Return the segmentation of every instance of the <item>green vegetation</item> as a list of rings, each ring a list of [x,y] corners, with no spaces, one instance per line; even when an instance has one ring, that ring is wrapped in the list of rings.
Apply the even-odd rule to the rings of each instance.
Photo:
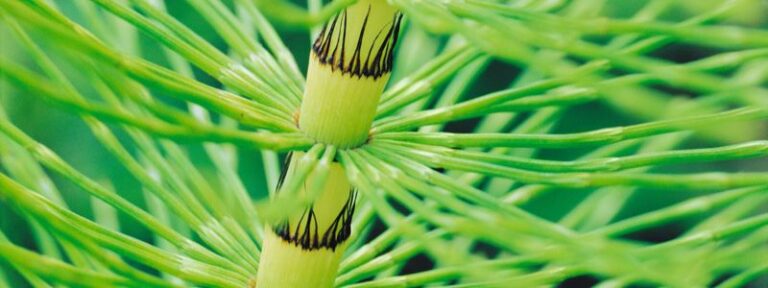
[[[311,0],[304,2],[268,0],[186,1],[126,0],[0,0],[0,288],[11,287],[395,287],[629,287],[764,287],[768,280],[768,5],[761,0],[523,1]]]

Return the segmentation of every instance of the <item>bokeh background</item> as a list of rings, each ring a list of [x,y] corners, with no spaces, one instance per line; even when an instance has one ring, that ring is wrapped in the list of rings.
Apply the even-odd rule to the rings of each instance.
[[[79,170],[102,183],[116,188],[122,196],[141,207],[146,207],[146,200],[139,184],[95,139],[78,116],[45,102],[19,87],[10,87],[7,82],[0,80],[0,104],[14,123],[31,136],[48,146]],[[642,122],[639,117],[616,109],[611,103],[598,102],[572,107],[557,124],[554,133],[567,133]],[[430,34],[411,23],[404,31],[402,46],[416,46],[420,49],[400,50],[391,84],[419,68],[447,45],[449,36]],[[618,215],[619,219],[628,217],[663,207],[701,193],[696,191],[644,190],[635,193]],[[509,87],[525,68],[501,61],[492,61],[463,98],[469,98]],[[537,198],[523,207],[529,211],[548,219],[557,220],[588,195],[591,190],[563,190]],[[240,150],[240,174],[253,199],[265,199],[268,189],[262,168],[260,152],[253,150]],[[222,50],[227,50],[225,43],[196,11],[180,0],[170,0],[165,2],[171,14]],[[768,162],[764,158],[691,165],[672,166],[653,170],[658,172],[737,171],[768,171]],[[0,202],[0,227],[13,241],[31,249],[36,249],[28,223],[14,210]],[[49,173],[73,211],[88,218],[94,217],[93,201],[87,194],[54,173]],[[277,28],[284,41],[293,52],[301,68],[305,71],[311,41],[308,32],[303,28],[282,26],[278,23]],[[768,28],[768,5],[755,0],[753,5],[745,5],[735,10],[727,21],[733,24],[755,27]],[[669,45],[652,53],[653,56],[677,62],[687,62],[722,52],[706,48],[684,45]],[[698,219],[690,219],[633,234],[629,238],[638,241],[659,242],[674,238]],[[33,64],[8,28],[0,24],[0,55],[34,69]],[[691,17],[716,5],[720,0],[680,1],[661,18],[677,22]],[[607,1],[603,14],[618,18],[629,16],[648,1]],[[126,216],[118,213],[120,229],[130,235],[148,242],[153,241],[150,233]],[[156,42],[143,35],[139,38],[142,57],[167,65]],[[571,160],[583,154],[590,149],[543,150],[537,156],[544,159]],[[206,173],[214,173],[214,168],[202,151],[201,145],[190,143],[185,145],[199,168]],[[768,139],[768,128],[757,125],[754,131],[730,131],[732,141],[748,138]],[[457,132],[471,132],[479,122],[476,118],[447,125],[447,130]],[[403,270],[412,272],[428,269],[433,263],[426,257],[415,257]],[[57,5],[65,10],[72,19],[82,23],[84,18],[73,9],[75,0],[56,0]],[[596,282],[592,277],[584,276],[563,282],[563,287],[584,287]],[[695,98],[696,94],[688,91],[666,87],[654,87],[674,97]],[[730,136],[723,139],[696,139],[680,148],[704,147],[712,145],[713,141],[728,141]],[[28,285],[1,260],[0,267],[23,288]],[[195,70],[198,79],[211,85],[222,87],[213,78]],[[478,246],[478,251],[492,255],[499,251],[491,246]],[[78,67],[65,66],[65,71],[77,81]],[[755,283],[756,287],[768,287],[768,278]],[[371,238],[384,228],[379,222],[372,232]],[[44,49],[60,49],[53,45],[42,44]],[[598,43],[606,39],[591,39]]]

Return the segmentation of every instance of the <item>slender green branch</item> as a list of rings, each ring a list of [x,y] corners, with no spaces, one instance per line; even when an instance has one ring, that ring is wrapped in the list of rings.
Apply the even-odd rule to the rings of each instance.
[[[408,77],[401,80],[396,83],[382,95],[380,104],[377,111],[377,117],[387,116],[393,113],[398,109],[429,95],[436,85],[446,80],[450,76],[454,74],[459,68],[480,57],[480,52],[470,46],[463,45],[445,52]]]
[[[249,101],[233,94],[213,88],[146,61],[128,57],[120,54],[108,48],[102,42],[79,26],[67,20],[61,23],[55,23],[24,6],[16,2],[2,2],[0,6],[13,10],[16,19],[48,32],[47,36],[57,37],[70,45],[63,47],[71,49],[77,53],[99,60],[122,70],[132,77],[154,87],[158,87],[171,92],[170,96],[179,97],[184,100],[191,101],[209,108],[238,120],[241,124],[261,127],[272,125],[288,131],[295,131],[296,127],[291,122],[289,115],[273,108]],[[54,11],[50,11],[57,19],[65,17]]]
[[[560,31],[567,30],[574,30],[587,35],[616,35],[629,34],[664,35],[687,42],[712,47],[734,48],[757,47],[764,47],[768,45],[768,33],[762,30],[723,25],[715,26],[687,27],[659,21],[649,22],[604,18],[590,19],[586,20],[561,17],[545,13],[532,12],[508,6],[476,0],[469,0],[467,5],[480,7],[488,13],[503,14],[549,29]]]
[[[348,6],[356,2],[358,0],[335,0],[329,4],[322,7],[318,12],[310,13],[303,9],[288,1],[274,1],[256,0],[255,3],[262,9],[275,19],[280,22],[288,25],[304,27],[311,27],[325,22]]]
[[[704,213],[723,206],[744,197],[757,193],[762,193],[766,191],[768,187],[755,187],[753,188],[745,188],[729,191],[720,192],[715,194],[693,198],[674,205],[645,214],[627,219],[598,228],[589,232],[588,235],[617,236],[627,234],[649,227],[661,225],[670,221],[687,216]]]
[[[418,154],[428,158],[437,165],[443,161],[466,160],[502,165],[506,167],[545,172],[612,171],[617,171],[640,167],[682,164],[690,164],[717,161],[726,161],[735,159],[756,158],[768,157],[768,141],[756,141],[733,145],[709,148],[669,151],[634,155],[621,157],[597,158],[569,161],[543,160],[478,152],[459,150],[436,146],[431,146],[386,140],[380,140],[375,143],[385,146],[390,149],[413,155]]]
[[[3,174],[0,174],[0,192],[2,196],[0,200],[13,201],[14,205],[31,213],[42,222],[50,226],[60,233],[78,237],[85,236],[106,248],[112,249],[138,261],[152,265],[158,269],[197,283],[205,283],[227,287],[242,287],[246,281],[242,275],[232,272],[179,255],[174,255],[159,249],[148,244],[102,227],[88,220],[54,204],[21,186]]]
[[[189,253],[195,257],[215,262],[221,265],[227,265],[219,257],[212,254],[206,249],[185,238],[170,228],[160,223],[151,215],[120,197],[114,192],[107,189],[79,172],[60,158],[52,151],[45,146],[38,143],[15,127],[6,122],[0,121],[0,131],[28,150],[30,154],[34,157],[42,164],[66,177],[86,191],[133,217],[150,229],[173,244],[181,250]],[[104,138],[108,140],[116,141],[116,138]],[[94,126],[101,129],[107,129],[102,126]],[[181,208],[176,211],[186,211],[186,209]],[[175,203],[167,199],[166,203]],[[107,147],[116,147],[108,145]]]
[[[246,58],[245,65],[251,69],[243,74],[248,76],[249,83],[256,85],[258,89],[265,91],[270,95],[284,98],[288,102],[289,107],[295,109],[299,106],[299,99],[302,92],[288,77],[285,67],[281,67],[267,50],[248,35],[233,19],[236,19],[235,15],[221,3],[217,2],[193,1],[189,3],[207,19],[241,57]]]
[[[731,288],[744,287],[753,280],[758,278],[763,277],[768,273],[768,264],[764,264],[753,267],[734,276],[730,278],[716,286],[718,288]]]
[[[277,61],[282,67],[281,71],[285,71],[288,75],[289,79],[293,82],[293,86],[297,87],[301,91],[304,87],[305,81],[304,77],[300,71],[293,55],[280,38],[272,25],[266,20],[264,16],[256,7],[253,1],[241,0],[237,3],[244,5],[245,9],[253,19],[254,23],[267,46],[275,56]],[[302,95],[295,95],[299,97]]]
[[[347,285],[358,282],[376,274],[387,268],[391,267],[408,259],[425,250],[424,243],[420,242],[407,242],[386,253],[380,255],[351,270],[347,273],[339,275],[336,279],[336,285]],[[423,238],[427,241],[431,241],[445,235],[447,231],[441,230],[432,230]]]
[[[26,273],[32,273],[43,278],[62,283],[84,287],[98,287],[113,286],[136,287],[146,287],[145,284],[126,278],[114,275],[106,274],[80,268],[74,267],[58,260],[40,255],[11,244],[0,243],[0,258],[4,258],[8,260],[13,259],[13,264],[22,267]],[[175,287],[169,285],[165,287]]]
[[[487,279],[499,277],[499,275],[522,274],[526,272],[522,271],[514,271],[531,264],[538,264],[538,262],[533,262],[527,257],[515,257],[517,258],[497,259],[484,261],[454,266],[448,266],[411,274],[382,278],[363,282],[348,286],[357,288],[368,287],[390,287],[403,286],[408,287],[425,285],[430,283],[454,280],[467,278],[470,279]],[[462,282],[472,282],[472,280]]]
[[[685,117],[676,119],[651,122],[629,126],[608,128],[587,132],[555,135],[517,134],[498,134],[486,133],[472,134],[438,133],[392,132],[377,134],[374,139],[391,139],[439,146],[454,147],[532,147],[561,148],[614,143],[630,139],[645,137],[679,131],[683,129],[691,129],[704,127],[730,121],[760,120],[768,118],[768,110],[757,108],[741,108],[714,114]]]
[[[325,149],[324,145],[320,144],[316,144],[306,153],[300,156],[298,163],[291,173],[293,177],[287,178],[285,182],[278,184],[278,188],[273,199],[263,201],[257,204],[255,208],[263,219],[268,223],[279,221],[303,209],[316,200],[323,184],[328,172],[331,160],[335,152],[333,148]],[[317,179],[313,182],[309,193],[300,193],[302,187],[306,187],[305,183],[312,173],[315,173]]]
[[[232,87],[257,101],[279,109],[286,113],[291,113],[290,104],[284,101],[275,101],[285,99],[285,97],[270,97],[270,93],[277,94],[273,91],[265,91],[259,88],[266,88],[266,86],[258,87],[253,84],[262,82],[257,77],[250,77],[251,73],[232,62],[228,57],[169,15],[141,0],[133,0],[151,17],[159,22],[162,27],[151,22],[140,14],[111,0],[94,0],[96,3],[151,35],[157,40],[168,46],[226,85]]]
[[[481,173],[494,176],[507,178],[525,183],[543,184],[567,187],[597,187],[623,185],[629,185],[645,187],[691,189],[724,189],[768,184],[768,173],[708,173],[677,175],[651,174],[607,173],[551,173],[535,172],[491,164],[482,161],[462,159],[448,159],[440,157],[432,158],[424,153],[412,152],[407,155],[424,163],[429,163],[432,167],[452,169]],[[383,149],[378,149],[378,153],[383,153]]]
[[[393,130],[405,130],[424,125],[440,123],[487,114],[491,111],[509,111],[515,109],[535,109],[547,105],[565,104],[574,101],[569,98],[586,96],[586,100],[594,99],[594,91],[577,87],[567,87],[554,90],[548,96],[533,96],[563,85],[579,77],[605,67],[605,63],[598,63],[594,65],[588,65],[579,69],[569,76],[544,80],[524,86],[496,92],[451,106],[432,110],[427,110],[404,116],[398,116],[387,118],[377,121],[375,132],[385,132]],[[546,98],[540,103],[533,102],[532,105],[524,101],[526,95],[535,98]],[[584,101],[580,99],[575,101]]]
[[[448,107],[457,104],[472,85],[480,76],[480,74],[488,65],[491,61],[489,57],[481,57],[462,68],[446,87],[445,91],[437,99],[434,108]],[[420,128],[419,131],[426,132],[436,132],[442,130],[446,123],[444,123],[434,125]]]
[[[760,229],[768,225],[768,214],[761,214],[756,216],[734,222],[722,227],[717,227],[713,229],[706,230],[684,237],[677,238],[660,244],[643,249],[642,253],[646,255],[651,255],[655,253],[664,252],[676,247],[692,247],[702,245],[708,243],[716,242]]]

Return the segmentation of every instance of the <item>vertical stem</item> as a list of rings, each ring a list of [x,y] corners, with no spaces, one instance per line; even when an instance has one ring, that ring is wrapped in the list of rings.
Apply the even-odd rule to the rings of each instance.
[[[355,148],[366,142],[381,94],[389,78],[393,61],[393,52],[397,42],[402,16],[395,8],[388,5],[385,0],[362,0],[345,9],[325,24],[312,46],[305,93],[298,116],[299,129],[317,142],[343,149]],[[332,287],[341,258],[348,243],[357,194],[347,179],[342,167],[337,163],[330,163],[327,174],[312,172],[299,192],[308,195],[317,194],[316,200],[300,213],[289,217],[284,221],[271,227],[265,238],[256,284],[259,288],[272,287]],[[290,181],[303,152],[295,152],[284,173],[284,181]],[[324,181],[322,185],[313,185],[315,181]],[[313,186],[317,186],[320,191],[311,191]]]
[[[324,26],[313,45],[308,71],[306,88],[299,117],[299,128],[318,142],[334,145],[341,149],[357,147],[366,141],[380,96],[389,77],[393,61],[393,51],[397,41],[401,17],[397,11],[383,0],[362,0],[340,13]]]
[[[356,192],[352,190],[340,165],[333,163],[329,168],[326,175],[310,174],[299,193],[308,194],[321,193],[313,203],[299,214],[293,215],[281,223],[272,226],[265,236],[257,279],[257,287],[330,287],[335,278],[338,265],[351,231],[351,217],[354,212]],[[290,159],[285,181],[292,181],[293,173],[304,153],[296,152]],[[324,181],[318,191],[311,191],[318,181]]]

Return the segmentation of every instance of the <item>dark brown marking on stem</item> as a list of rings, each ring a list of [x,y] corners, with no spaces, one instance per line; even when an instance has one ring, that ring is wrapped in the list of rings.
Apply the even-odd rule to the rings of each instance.
[[[282,167],[281,173],[279,177],[275,191],[279,191],[281,188],[283,184],[287,174],[293,154],[293,152],[289,152],[286,156]]]
[[[351,234],[351,227],[357,199],[357,191],[351,188],[346,202],[333,221],[320,237],[321,232],[318,226],[316,213],[313,207],[309,207],[304,211],[292,230],[290,221],[287,220],[274,227],[274,232],[285,241],[293,244],[305,250],[328,249],[335,251],[336,248],[347,240]]]
[[[336,15],[330,22],[325,24],[312,46],[312,51],[321,64],[329,64],[334,72],[337,68],[341,73],[353,75],[360,77],[371,77],[375,79],[391,71],[394,59],[393,54],[397,43],[403,15],[399,12],[395,14],[389,25],[380,29],[369,47],[363,47],[363,39],[367,29],[369,16],[372,8],[369,6],[360,31],[355,48],[349,59],[346,59],[346,47],[348,23],[347,9]],[[368,53],[363,60],[363,53],[366,49]],[[380,40],[382,34],[386,35]]]

